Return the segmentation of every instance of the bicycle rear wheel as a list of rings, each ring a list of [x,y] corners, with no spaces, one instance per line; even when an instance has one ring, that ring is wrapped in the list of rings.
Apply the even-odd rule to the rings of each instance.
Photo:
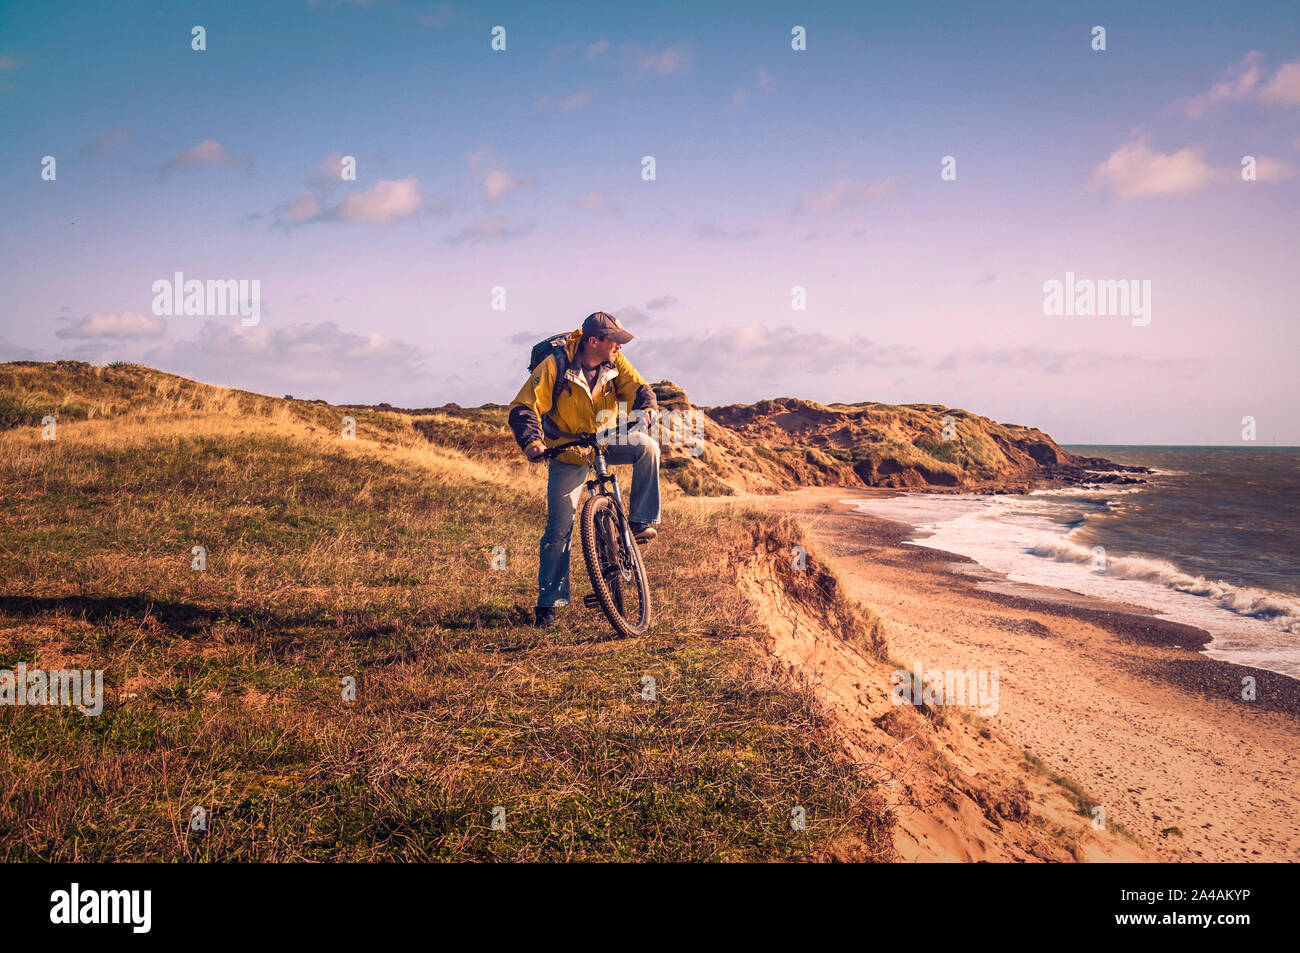
[[[623,529],[625,516],[611,496],[594,496],[584,503],[580,521],[584,558],[594,591],[603,611],[617,632],[628,637],[641,635],[650,627],[651,615],[648,581],[638,548],[633,544],[629,549]]]

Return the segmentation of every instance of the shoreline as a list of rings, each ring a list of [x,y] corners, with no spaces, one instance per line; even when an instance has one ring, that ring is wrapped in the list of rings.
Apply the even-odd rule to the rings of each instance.
[[[998,584],[993,573],[962,572],[979,564],[965,556],[906,544],[913,534],[908,525],[865,514],[844,500],[899,496],[898,490],[823,487],[766,498],[764,505],[792,514],[858,599],[877,610],[886,623],[891,658],[907,669],[915,659],[937,668],[1001,669],[1006,703],[995,720],[1006,735],[1091,792],[1105,810],[1167,860],[1300,860],[1300,682],[1282,674],[1210,658],[1199,651],[1212,638],[1204,629],[1156,617],[1150,609],[1018,583]],[[1255,677],[1256,700],[1243,701],[1241,678]]]
[[[917,545],[919,529],[911,524],[864,512],[845,499],[837,499],[834,504],[844,512],[871,521],[873,534],[909,551],[927,554],[913,560],[918,564],[942,564],[951,575],[974,582],[976,594],[1012,608],[1032,606],[1043,612],[1091,619],[1095,624],[1135,641],[1193,650],[1205,664],[1216,691],[1246,675],[1272,683],[1276,690],[1268,697],[1268,705],[1300,716],[1300,677],[1257,666],[1217,658],[1206,653],[1216,638],[1210,631],[1192,623],[1179,621],[1164,610],[1044,584],[1014,581],[998,570],[989,569],[972,557],[924,545]],[[851,494],[854,499],[863,500],[932,495],[927,491],[868,488]]]

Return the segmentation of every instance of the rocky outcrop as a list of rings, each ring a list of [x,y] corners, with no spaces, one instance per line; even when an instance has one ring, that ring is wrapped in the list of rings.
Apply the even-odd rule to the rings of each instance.
[[[684,391],[670,381],[654,385],[662,407],[702,416],[703,453],[693,457],[678,456],[670,449],[665,452],[666,473],[690,492],[771,492],[801,486],[861,486],[994,492],[1023,491],[1031,485],[1136,481],[1141,468],[1127,468],[1099,459],[1076,457],[1039,429],[1002,423],[961,410],[937,405],[892,405],[873,403],[824,405],[794,398],[780,398],[749,404],[693,409]]]

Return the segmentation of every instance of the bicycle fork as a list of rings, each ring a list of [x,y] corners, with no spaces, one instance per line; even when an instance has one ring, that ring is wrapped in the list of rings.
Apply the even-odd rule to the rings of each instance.
[[[627,517],[616,474],[610,473],[603,454],[598,456],[594,468],[597,479],[588,481],[586,485],[590,496],[594,498],[600,485],[608,482],[612,487],[612,495],[618,504],[617,510],[620,516],[620,530],[622,534],[624,543],[629,553],[635,551],[636,542],[630,528],[630,522]]]

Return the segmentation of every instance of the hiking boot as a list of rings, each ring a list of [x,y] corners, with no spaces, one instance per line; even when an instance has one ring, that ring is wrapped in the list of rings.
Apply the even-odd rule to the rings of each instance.
[[[634,539],[639,544],[645,544],[657,537],[657,531],[653,525],[633,522],[630,526]]]
[[[557,623],[557,613],[555,607],[539,607],[535,607],[535,626],[539,628],[548,629],[554,627]]]

